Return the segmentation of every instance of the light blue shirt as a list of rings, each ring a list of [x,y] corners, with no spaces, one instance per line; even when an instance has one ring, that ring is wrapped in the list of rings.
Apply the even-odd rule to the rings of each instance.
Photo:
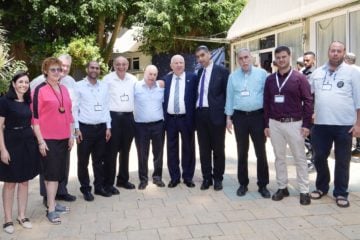
[[[229,116],[233,115],[234,110],[249,111],[254,111],[263,108],[263,101],[264,87],[267,75],[266,71],[260,68],[255,67],[251,66],[250,70],[246,73],[240,68],[234,71],[229,77],[227,85],[227,92],[225,110],[225,114]]]
[[[87,124],[95,124],[106,123],[107,128],[111,128],[111,120],[109,106],[109,96],[108,85],[101,81],[97,81],[94,85],[89,82],[87,78],[86,78],[76,83],[75,87],[76,103],[73,109],[73,114],[75,122],[75,128],[79,128],[79,122]]]
[[[163,110],[164,88],[160,88],[157,82],[151,88],[146,84],[144,80],[136,82],[134,92],[134,118],[135,122],[140,123],[157,122],[155,121],[163,120],[164,116]]]

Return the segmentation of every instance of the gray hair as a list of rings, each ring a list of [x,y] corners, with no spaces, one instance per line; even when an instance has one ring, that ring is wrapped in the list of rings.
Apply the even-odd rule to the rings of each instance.
[[[236,50],[236,56],[240,56],[238,55],[243,52],[248,52],[250,56],[251,54],[251,53],[249,49],[247,48],[240,48]]]
[[[354,53],[350,52],[349,52],[345,54],[344,58],[348,64],[355,64],[356,60],[356,55]]]
[[[60,60],[64,59],[62,60],[69,60],[67,61],[72,62],[72,57],[68,54],[62,54],[57,58]]]

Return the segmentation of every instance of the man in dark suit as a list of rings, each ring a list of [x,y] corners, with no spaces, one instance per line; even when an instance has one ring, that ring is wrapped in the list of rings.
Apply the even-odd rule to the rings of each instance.
[[[200,63],[202,67],[198,72],[197,79],[197,97],[195,118],[199,147],[201,167],[203,178],[203,182],[201,186],[201,190],[206,190],[212,185],[214,179],[214,190],[218,191],[223,188],[222,184],[223,176],[225,169],[225,140],[226,118],[224,113],[226,98],[226,90],[229,71],[221,66],[214,64],[211,58],[211,54],[209,50],[206,46],[202,45],[196,49],[196,56],[198,63]]]
[[[193,179],[195,168],[195,155],[194,130],[195,132],[194,116],[196,97],[196,74],[185,72],[185,63],[184,58],[180,55],[174,55],[171,59],[170,66],[173,72],[164,77],[165,83],[164,103],[165,123],[165,127],[167,135],[167,162],[171,180],[168,185],[169,188],[176,187],[180,182],[181,175],[179,165],[179,133],[181,137],[181,154],[182,178],[187,187],[194,187],[195,185],[192,179]]]

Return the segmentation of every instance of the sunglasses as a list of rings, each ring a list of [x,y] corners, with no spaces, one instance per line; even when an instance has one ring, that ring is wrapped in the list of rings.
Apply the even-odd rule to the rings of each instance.
[[[49,68],[49,70],[51,73],[60,72],[61,73],[63,71],[62,68]]]

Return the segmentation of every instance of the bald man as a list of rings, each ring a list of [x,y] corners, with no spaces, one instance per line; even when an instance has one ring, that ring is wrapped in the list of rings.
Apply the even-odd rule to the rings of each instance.
[[[153,183],[159,187],[165,187],[162,177],[163,154],[164,134],[164,117],[163,110],[164,88],[157,83],[156,81],[158,73],[158,69],[153,65],[149,65],[145,68],[144,79],[135,84],[134,96],[135,108],[134,112],[135,124],[135,140],[138,157],[138,164],[139,168],[138,170],[140,182],[138,188],[141,190],[145,189],[148,184],[148,162],[150,142],[151,142],[154,162],[154,170],[152,176]]]
[[[186,186],[191,188],[195,186],[193,179],[195,168],[195,142],[194,138],[195,132],[195,124],[194,116],[196,100],[196,75],[185,71],[185,63],[184,58],[180,55],[174,55],[171,59],[170,66],[173,72],[164,77],[165,83],[164,103],[165,121],[165,128],[167,135],[167,163],[171,179],[168,185],[169,188],[174,188],[180,183],[181,176]],[[179,166],[180,162],[179,153],[179,134],[181,137],[181,157],[182,175]]]
[[[135,76],[127,72],[129,65],[127,58],[120,56],[114,59],[113,66],[115,71],[104,76],[104,82],[108,84],[110,97],[110,107],[112,137],[107,144],[107,148],[104,165],[105,173],[105,190],[112,193],[114,195],[119,194],[118,189],[113,186],[115,180],[117,155],[119,154],[118,174],[117,179],[116,186],[125,188],[126,189],[134,189],[135,185],[129,182],[129,154],[133,138],[134,138],[134,118],[133,114],[134,108],[134,87],[137,80]]]

